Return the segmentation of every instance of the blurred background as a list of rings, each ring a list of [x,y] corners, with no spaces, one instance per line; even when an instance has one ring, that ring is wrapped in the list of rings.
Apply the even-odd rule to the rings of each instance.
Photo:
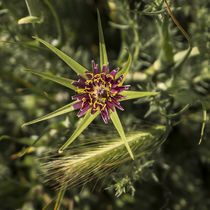
[[[189,45],[187,40],[172,21],[163,0],[65,0],[61,1],[49,0],[27,0],[23,1],[13,0],[8,1],[0,0],[0,210],[8,210],[19,209],[24,210],[53,209],[57,192],[45,182],[41,165],[43,156],[62,145],[75,128],[78,119],[75,113],[66,114],[46,121],[22,128],[22,124],[54,110],[70,102],[73,92],[62,86],[23,71],[24,67],[73,79],[77,79],[77,75],[55,55],[31,37],[37,36],[52,44],[73,58],[88,69],[90,69],[92,59],[99,63],[97,18],[96,7],[100,10],[106,46],[111,68],[121,67],[127,59],[127,48],[132,53],[133,61],[126,83],[131,84],[133,90],[146,91],[158,91],[162,93],[155,98],[145,98],[133,101],[123,102],[124,112],[119,112],[120,118],[127,131],[137,125],[135,129],[155,124],[162,125],[170,124],[164,143],[151,150],[150,154],[120,165],[118,169],[111,174],[109,180],[104,179],[84,185],[68,189],[61,204],[61,209],[88,210],[96,209],[105,210],[121,209],[132,210],[136,209],[149,210],[159,209],[184,210],[208,210],[210,206],[210,146],[208,112],[210,105],[210,71],[209,64],[210,30],[210,2],[206,0],[169,1],[170,8],[176,18],[191,37],[192,49],[191,53],[185,57]],[[110,138],[110,126],[104,126],[102,120],[97,118],[94,123],[82,136],[93,136]],[[202,143],[198,144],[202,135]]]

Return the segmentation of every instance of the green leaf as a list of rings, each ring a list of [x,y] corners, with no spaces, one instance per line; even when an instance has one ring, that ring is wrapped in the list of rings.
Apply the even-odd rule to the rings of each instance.
[[[110,115],[112,121],[120,136],[122,140],[123,140],[126,147],[132,159],[134,159],[134,156],[128,143],[126,139],[126,137],[121,123],[117,113],[115,109],[113,113],[112,111]]]
[[[23,124],[22,127],[32,124],[42,121],[58,116],[69,112],[74,111],[73,105],[78,102],[76,101],[73,102],[62,107],[48,114],[36,119]]]
[[[108,64],[108,60],[107,55],[106,48],[104,40],[103,32],[101,22],[99,10],[97,8],[98,22],[99,38],[99,45],[100,61],[100,66],[102,71],[103,65],[107,65]]]
[[[41,23],[41,19],[39,17],[33,16],[29,16],[22,18],[18,20],[18,24],[22,24],[37,23]]]
[[[132,57],[130,52],[127,53],[129,53],[127,62],[126,63],[121,70],[117,73],[116,78],[120,77],[123,73],[124,76],[123,79],[120,84],[121,86],[123,84],[126,78],[128,72],[130,68],[132,61]]]
[[[82,66],[70,57],[68,56],[64,53],[52,45],[41,39],[37,37],[33,37],[35,36],[32,37],[39,41],[47,47],[63,60],[68,66],[72,68],[72,70],[73,70],[78,74],[86,78],[88,77],[86,75],[85,72],[86,71],[88,70],[86,68]]]
[[[149,92],[133,91],[124,91],[120,93],[120,95],[127,96],[126,98],[122,99],[119,100],[122,101],[134,99],[143,97],[148,96],[156,95],[160,93],[158,92]]]
[[[24,71],[27,71],[39,76],[52,81],[62,85],[73,90],[74,90],[78,89],[76,87],[72,85],[72,82],[74,82],[74,80],[69,79],[62,77],[60,77],[53,75],[47,73],[39,72],[29,69],[24,69]]]
[[[91,110],[89,110],[86,114],[85,116],[79,124],[76,129],[72,135],[58,151],[60,153],[64,152],[62,151],[64,150],[80,135],[88,126],[98,115],[100,113],[99,109],[95,114],[91,115]]]

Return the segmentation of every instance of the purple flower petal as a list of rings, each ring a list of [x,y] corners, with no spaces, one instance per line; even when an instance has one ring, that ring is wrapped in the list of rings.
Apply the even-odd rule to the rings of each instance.
[[[101,110],[101,114],[103,121],[104,119],[105,124],[109,123],[108,122],[107,115],[106,116],[106,111],[105,110]]]
[[[100,73],[99,70],[98,63],[93,70],[94,74],[95,75]]]
[[[79,117],[83,116],[88,110],[91,106],[89,103],[85,102],[82,108],[77,115]],[[87,104],[87,105],[86,106],[86,104]]]
[[[113,88],[117,87],[122,80],[123,79],[123,75],[122,75],[114,81],[112,86]]]
[[[88,77],[89,80],[93,78],[93,74],[88,71],[85,72],[87,77]]]
[[[120,102],[118,101],[114,98],[112,98],[112,104],[119,109],[123,111],[125,110],[120,106]]]
[[[112,112],[114,112],[114,108],[112,103],[108,101],[106,103],[108,107],[108,108],[112,110]]]
[[[86,79],[80,75],[78,75],[80,81],[84,83],[85,83]],[[87,70],[86,72],[88,72]]]
[[[117,87],[118,92],[123,92],[121,91],[128,90],[130,86],[130,85],[127,85],[123,86]]]
[[[84,89],[85,87],[85,83],[83,81],[79,80],[80,81],[76,81],[72,82],[72,86],[73,84],[76,88],[77,87],[81,89]]]
[[[88,99],[89,97],[89,95],[85,93],[84,94],[78,95],[76,95],[72,96],[72,100],[82,100],[83,98]]]
[[[74,110],[79,109],[82,107],[82,103],[84,102],[80,101],[76,103],[73,105]]]
[[[108,119],[110,120],[110,113],[108,107],[106,107],[105,110],[107,114]]]
[[[114,106],[121,110],[122,111],[124,111],[123,106],[122,108],[120,104],[115,104],[114,102]]]
[[[117,94],[112,98],[115,98],[117,100],[126,98],[128,96],[124,96]]]
[[[106,78],[105,73],[102,73],[101,76],[101,77],[104,82]]]
[[[110,92],[112,93],[116,93],[114,92],[118,93],[118,89],[116,88],[112,88]]]
[[[113,77],[108,74],[106,76],[106,82],[109,83],[113,80]]]
[[[92,69],[94,69],[96,65],[94,60],[92,60]]]
[[[118,93],[128,89],[130,86],[128,85],[124,86],[122,86],[114,88],[112,88],[110,92],[113,93],[117,92]]]
[[[92,115],[97,112],[98,109],[96,108],[97,109],[92,108],[91,111],[91,115]]]
[[[108,74],[109,72],[109,62],[106,66],[104,63],[102,70],[103,73]]]
[[[111,71],[110,76],[111,74],[114,78],[115,77],[117,73],[120,69],[118,68],[116,69]]]

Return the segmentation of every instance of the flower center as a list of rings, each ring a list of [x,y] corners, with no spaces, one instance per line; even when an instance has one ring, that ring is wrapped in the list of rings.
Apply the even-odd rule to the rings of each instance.
[[[107,89],[104,85],[98,86],[99,85],[93,87],[93,97],[97,99],[107,97],[107,95],[109,91],[108,87]]]
[[[112,79],[112,78],[109,73],[106,75],[102,73],[101,74],[97,74],[95,75],[91,74],[89,80],[86,80],[85,85],[86,93],[88,93],[90,98],[91,98],[91,101],[94,101],[95,106],[96,104],[104,106],[104,105],[106,102],[107,99],[108,101],[111,95],[112,95],[110,91],[111,89],[112,83],[111,85]]]
[[[93,114],[99,110],[105,123],[107,123],[110,118],[110,111],[115,112],[115,107],[121,110],[125,110],[120,106],[120,100],[126,97],[120,94],[121,92],[128,89],[129,87],[128,85],[124,86],[121,85],[121,81],[123,80],[123,75],[116,78],[116,75],[119,70],[119,68],[112,70],[109,74],[109,65],[103,65],[102,72],[100,72],[97,64],[93,60],[92,65],[93,73],[86,71],[87,79],[83,78],[84,77],[79,76],[79,80],[72,83],[76,88],[79,94],[72,97],[73,100],[78,100],[78,102],[73,105],[75,110],[80,108],[78,115],[80,117],[85,114],[87,110],[91,109],[91,114]]]

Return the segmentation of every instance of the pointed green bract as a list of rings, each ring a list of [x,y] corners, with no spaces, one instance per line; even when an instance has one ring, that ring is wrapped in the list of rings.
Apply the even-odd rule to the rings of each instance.
[[[133,91],[124,91],[119,94],[127,97],[123,99],[118,100],[121,101],[129,100],[134,99],[135,99],[143,97],[155,95],[159,94],[159,92],[149,92]]]
[[[126,137],[121,123],[117,113],[115,109],[114,112],[113,111],[110,115],[112,121],[120,136],[122,140],[123,140],[126,147],[132,159],[134,159],[134,156],[128,143],[126,139]]]
[[[29,69],[24,69],[24,71],[27,71],[39,76],[52,81],[62,85],[73,90],[74,90],[78,89],[76,87],[72,85],[72,82],[74,82],[74,80],[69,79],[62,77],[55,76],[47,73],[39,72]]]
[[[80,135],[88,126],[98,115],[100,113],[99,109],[95,114],[91,115],[91,110],[89,110],[86,114],[85,116],[79,124],[76,129],[72,135],[65,143],[58,151],[60,153],[64,152],[62,151],[64,150]]]
[[[107,65],[108,64],[108,60],[107,55],[105,43],[103,33],[101,22],[99,10],[97,8],[98,22],[99,38],[99,45],[100,61],[100,66],[102,71],[103,65]]]
[[[123,84],[126,78],[128,72],[130,68],[132,61],[132,57],[130,52],[127,53],[129,53],[127,62],[126,63],[121,70],[117,73],[116,78],[121,77],[119,76],[123,75],[123,79],[120,84],[121,86]]]
[[[36,119],[23,124],[22,127],[32,124],[42,121],[58,116],[69,112],[74,111],[73,105],[78,102],[76,101],[73,102],[58,109],[48,114]]]
[[[85,71],[87,71],[87,69],[86,68],[82,66],[70,57],[68,56],[64,53],[52,45],[41,39],[37,37],[32,37],[39,41],[47,47],[63,60],[68,66],[72,68],[72,70],[73,70],[78,74],[79,74],[84,77],[87,78],[86,73],[85,75]]]

